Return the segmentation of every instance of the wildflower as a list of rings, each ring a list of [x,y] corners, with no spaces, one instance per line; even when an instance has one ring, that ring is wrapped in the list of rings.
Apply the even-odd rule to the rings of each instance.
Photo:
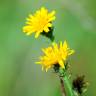
[[[55,43],[53,43],[53,45],[47,48],[43,48],[42,50],[44,53],[44,55],[40,57],[40,61],[36,63],[43,65],[42,66],[42,69],[46,69],[46,71],[50,68],[55,66],[59,66],[61,68],[65,69],[65,63],[67,59],[68,56],[74,53],[74,50],[70,50],[70,49],[67,45],[67,44],[66,40],[63,44],[61,41],[59,45],[58,45]]]
[[[36,13],[32,15],[31,13],[27,19],[26,25],[27,23],[27,25],[23,27],[23,32],[24,32],[28,35],[30,35],[35,32],[36,34],[35,33],[35,38],[38,38],[39,35],[44,32],[46,33],[50,32],[50,28],[52,27],[52,21],[55,20],[55,16],[53,15],[55,15],[55,11],[53,11],[49,13],[47,9],[43,7],[39,10],[37,11],[36,12]]]

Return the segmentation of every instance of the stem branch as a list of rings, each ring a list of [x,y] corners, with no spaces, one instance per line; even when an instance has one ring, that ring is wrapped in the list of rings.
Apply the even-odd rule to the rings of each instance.
[[[62,96],[66,96],[66,93],[63,80],[61,76],[60,78],[59,76],[61,85]]]

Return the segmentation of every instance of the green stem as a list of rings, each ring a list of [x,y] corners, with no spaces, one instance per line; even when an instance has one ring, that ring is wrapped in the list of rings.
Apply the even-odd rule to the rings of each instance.
[[[64,78],[64,82],[66,85],[70,94],[70,96],[75,96],[73,92],[72,87],[70,84],[68,77],[65,75]]]

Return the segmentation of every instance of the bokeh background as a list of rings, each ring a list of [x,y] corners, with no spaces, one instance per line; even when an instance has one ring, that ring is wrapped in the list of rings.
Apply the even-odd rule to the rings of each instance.
[[[26,36],[22,31],[22,28],[25,24],[25,18],[29,15],[27,14],[33,13],[42,6],[43,6],[47,7],[50,11],[52,10],[56,10],[56,19],[54,23],[53,23],[55,28],[54,33],[54,34],[56,38],[56,42],[67,40],[67,41],[71,48],[75,50],[75,54],[73,56],[72,55],[70,60],[71,66],[72,79],[79,74],[85,74],[86,76],[86,80],[90,82],[90,84],[88,88],[88,91],[83,95],[86,96],[96,96],[96,0],[0,0],[0,96],[61,96],[60,89],[59,79],[58,78],[51,70],[46,73],[41,71],[41,67],[40,65],[36,65],[34,62],[38,60],[38,58],[41,54],[41,49],[42,47],[46,47],[50,44],[49,40],[42,36],[39,37],[41,38],[36,39],[35,40],[34,35],[30,36]]]

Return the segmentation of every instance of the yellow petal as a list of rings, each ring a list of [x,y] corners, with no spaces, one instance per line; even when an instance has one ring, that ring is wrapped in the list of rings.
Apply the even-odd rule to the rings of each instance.
[[[32,32],[27,32],[26,35],[28,35],[28,36],[32,34]]]
[[[62,47],[63,45],[61,40],[60,45],[60,50],[62,50]]]
[[[47,24],[48,27],[52,27],[52,24],[50,23]]]
[[[34,62],[37,64],[41,64],[41,62]]]
[[[68,42],[64,41],[63,48],[66,49],[68,48],[67,43]]]
[[[53,11],[47,15],[50,17],[54,16],[56,12],[54,11]]]
[[[42,65],[42,70],[43,72],[44,68]]]
[[[55,42],[53,46],[54,48],[54,52],[58,53],[59,49],[58,51],[58,46]]]
[[[64,63],[61,59],[59,62],[59,63],[62,68],[65,68]]]
[[[74,50],[70,50],[68,54],[69,55],[73,54],[75,51]]]
[[[56,19],[56,17],[54,16],[50,18],[49,18],[48,22],[50,22]]]
[[[51,66],[47,66],[46,69],[46,73],[48,70]]]
[[[49,28],[47,27],[45,27],[44,30],[45,32],[49,32]]]
[[[40,32],[36,32],[35,37],[36,38],[38,38],[40,34]]]

